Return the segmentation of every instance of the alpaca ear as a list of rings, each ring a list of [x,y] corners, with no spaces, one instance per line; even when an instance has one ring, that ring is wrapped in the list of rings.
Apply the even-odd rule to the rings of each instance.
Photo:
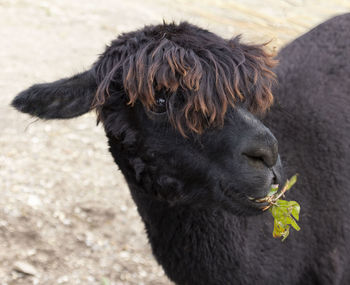
[[[76,117],[88,112],[92,109],[92,104],[97,87],[92,71],[89,70],[69,78],[65,78],[51,83],[36,84],[18,94],[10,104],[19,111],[33,115],[43,119],[66,119]]]

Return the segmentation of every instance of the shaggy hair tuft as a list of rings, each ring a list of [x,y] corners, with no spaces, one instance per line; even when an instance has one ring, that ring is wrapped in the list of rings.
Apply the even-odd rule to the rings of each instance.
[[[274,73],[270,70],[276,63],[272,56],[264,50],[264,45],[245,45],[240,43],[239,37],[227,41],[207,31],[198,28],[186,23],[182,23],[178,26],[172,24],[146,27],[144,31],[137,31],[133,35],[125,34],[115,40],[95,65],[95,70],[98,81],[98,88],[95,98],[94,105],[97,109],[99,120],[103,120],[100,111],[111,91],[123,89],[128,96],[128,104],[132,106],[139,100],[148,111],[156,108],[156,99],[159,94],[166,97],[168,117],[172,125],[185,137],[187,130],[200,134],[209,127],[219,127],[223,125],[226,112],[229,106],[234,106],[238,103],[242,103],[254,114],[264,113],[271,105],[273,101],[271,90],[275,77]]]

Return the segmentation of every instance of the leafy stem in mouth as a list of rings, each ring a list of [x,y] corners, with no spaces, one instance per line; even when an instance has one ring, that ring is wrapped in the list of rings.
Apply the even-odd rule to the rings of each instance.
[[[286,182],[284,186],[280,192],[278,192],[278,186],[276,187],[271,187],[270,191],[266,197],[259,199],[256,200],[256,202],[265,202],[270,203],[261,210],[265,211],[271,207],[271,206],[276,205],[276,203],[282,196],[284,197],[285,192],[288,190],[296,183],[297,179],[297,174],[296,174],[293,176],[288,180]]]
[[[299,231],[300,229],[296,221],[299,221],[300,205],[295,201],[286,201],[279,198],[284,197],[285,192],[291,188],[295,184],[297,180],[297,175],[294,175],[287,181],[281,191],[278,191],[278,186],[271,187],[270,191],[267,196],[263,198],[258,199],[254,200],[259,203],[268,203],[268,205],[261,209],[265,212],[268,208],[272,214],[274,218],[274,224],[273,237],[277,238],[282,237],[282,242],[286,239],[289,234],[289,230],[291,225],[295,230]]]

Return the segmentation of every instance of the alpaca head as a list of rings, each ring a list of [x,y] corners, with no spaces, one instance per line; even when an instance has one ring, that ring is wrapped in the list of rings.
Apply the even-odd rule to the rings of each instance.
[[[73,118],[96,108],[98,118],[104,125],[112,153],[130,186],[150,198],[163,202],[171,207],[182,205],[193,207],[222,207],[236,214],[250,214],[260,212],[260,206],[250,199],[266,196],[272,184],[278,183],[281,178],[281,164],[279,159],[277,141],[271,132],[255,117],[265,112],[272,103],[271,86],[274,76],[270,69],[275,63],[262,47],[242,44],[239,39],[225,40],[207,31],[187,23],[150,26],[138,31],[124,34],[111,43],[89,71],[51,83],[35,85],[22,92],[13,100],[12,105],[19,110],[44,119]]]

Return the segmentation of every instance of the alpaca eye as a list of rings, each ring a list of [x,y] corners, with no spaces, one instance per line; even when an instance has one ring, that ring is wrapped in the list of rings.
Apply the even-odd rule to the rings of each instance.
[[[165,113],[166,111],[166,104],[167,102],[165,98],[163,97],[157,97],[155,100],[155,104],[151,110],[153,112],[159,114]]]
[[[165,106],[166,102],[165,98],[157,98],[156,100],[156,104],[159,106]]]

